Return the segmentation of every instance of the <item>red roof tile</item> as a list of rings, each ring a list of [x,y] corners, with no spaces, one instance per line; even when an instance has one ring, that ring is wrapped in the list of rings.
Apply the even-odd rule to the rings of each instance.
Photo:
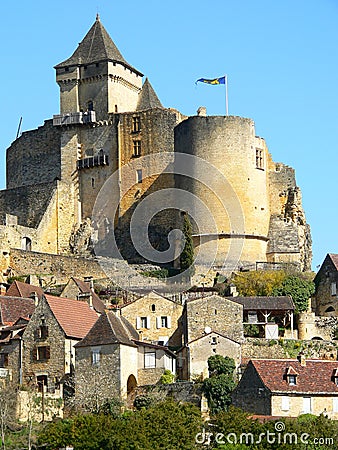
[[[41,287],[32,285],[22,282],[15,280],[11,285],[7,291],[6,294],[8,296],[31,298],[32,294],[36,292],[40,300],[44,292]]]
[[[335,383],[333,377],[338,366],[338,361],[318,360],[306,360],[306,366],[302,366],[298,360],[281,360],[252,360],[248,363],[253,365],[265,386],[272,392],[277,392],[318,393],[334,393],[338,394],[338,387]],[[297,380],[296,385],[289,385],[287,379],[286,375],[289,370],[291,374],[297,372]]]
[[[328,254],[332,262],[338,271],[338,254]]]
[[[11,325],[15,322],[21,317],[30,317],[33,313],[35,309],[35,304],[33,299],[27,298],[16,297],[5,295],[7,296],[0,296],[0,320],[2,325]]]
[[[95,311],[91,309],[86,302],[82,301],[59,297],[45,295],[47,301],[56,319],[65,333],[67,337],[82,338],[87,334],[94,324],[98,317]]]

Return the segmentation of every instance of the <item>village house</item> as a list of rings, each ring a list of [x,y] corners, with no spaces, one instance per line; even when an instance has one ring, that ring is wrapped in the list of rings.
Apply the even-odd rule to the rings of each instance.
[[[337,289],[338,283],[338,254],[327,254],[321,266],[314,279],[314,281],[316,288],[314,299],[313,309],[317,316],[338,316],[338,293]]]
[[[61,297],[81,300],[85,300],[97,313],[103,313],[105,309],[105,305],[100,298],[95,292],[92,278],[87,279],[83,280],[73,277],[71,277],[67,284],[63,289],[60,295]]]
[[[241,344],[244,340],[243,329],[243,306],[232,299],[221,297],[217,295],[207,295],[209,296],[187,300],[184,307],[179,327],[183,336],[183,344],[178,351],[177,370],[179,379],[190,380],[208,377],[208,366],[207,362],[209,357],[217,353],[223,356],[233,357],[238,367],[241,361]]]
[[[234,406],[241,408],[246,411],[258,415],[273,416],[296,417],[302,414],[310,413],[317,415],[324,414],[332,419],[338,419],[338,362],[325,360],[306,360],[302,355],[297,359],[276,359],[272,360],[262,359],[250,360],[239,383],[235,389],[232,398]]]
[[[134,327],[140,335],[140,340],[162,345],[166,345],[179,348],[182,344],[182,333],[178,330],[179,324],[179,320],[182,314],[183,308],[181,304],[160,295],[154,292],[150,293],[135,300],[117,307],[115,311],[117,316],[122,316],[128,320]]]
[[[78,407],[90,409],[99,401],[101,404],[114,398],[126,399],[136,386],[147,384],[156,384],[166,368],[175,373],[175,355],[166,347],[139,340],[139,334],[123,316],[117,317],[113,312],[105,312],[98,320],[86,336],[80,342],[75,345],[76,353],[76,363],[75,380],[76,384],[75,395],[75,402]]]
[[[39,302],[23,334],[22,375],[23,384],[31,387],[37,386],[39,392],[51,393],[58,389],[62,398],[62,381],[65,375],[72,374],[75,364],[75,354],[74,345],[84,337],[97,320],[98,316],[89,306],[87,302],[44,295]]]

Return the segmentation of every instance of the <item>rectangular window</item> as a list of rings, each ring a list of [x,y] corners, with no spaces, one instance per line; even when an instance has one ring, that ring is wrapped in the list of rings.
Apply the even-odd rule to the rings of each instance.
[[[133,117],[132,131],[135,132],[139,132],[141,128],[141,125],[140,116],[137,116]]]
[[[35,339],[39,339],[43,340],[47,338],[48,336],[48,327],[46,325],[42,325],[36,329],[35,332]]]
[[[137,169],[136,174],[136,181],[137,183],[141,183],[142,181],[142,169]]]
[[[8,367],[8,353],[1,353],[0,356],[0,366],[1,368],[5,368]]]
[[[336,296],[337,294],[337,289],[336,282],[332,282],[331,285],[331,294],[332,296]]]
[[[167,328],[168,323],[167,320],[167,316],[161,316],[161,327],[163,328]]]
[[[37,379],[38,390],[41,394],[41,392],[46,391],[48,383],[48,379],[47,375],[39,375],[36,377]]]
[[[141,141],[139,140],[134,140],[133,143],[133,156],[136,157],[141,156]]]
[[[264,169],[264,165],[263,150],[261,149],[256,148],[256,168],[260,169]]]
[[[333,403],[333,412],[338,412],[338,398],[336,397],[335,397],[332,399]]]
[[[282,396],[281,399],[281,407],[282,411],[289,411],[290,409],[290,400],[288,396]]]
[[[98,366],[100,362],[100,355],[101,357],[100,349],[93,349],[91,353],[92,359],[92,365]]]
[[[305,414],[310,413],[312,412],[311,397],[303,397],[303,413]]]
[[[45,361],[49,359],[50,359],[50,347],[48,346],[41,346],[37,348],[37,361]]]
[[[148,352],[144,354],[144,368],[156,368],[156,353],[154,352]]]
[[[289,385],[293,386],[296,385],[296,375],[288,375],[288,377]]]

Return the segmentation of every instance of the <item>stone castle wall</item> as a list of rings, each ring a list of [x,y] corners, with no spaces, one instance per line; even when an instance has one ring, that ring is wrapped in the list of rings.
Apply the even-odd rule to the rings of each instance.
[[[11,146],[7,149],[6,175],[7,185],[7,189],[19,188],[19,187],[44,183],[52,182],[57,178],[61,178],[61,168],[60,164],[61,160],[60,143],[60,129],[53,127],[52,120],[46,120],[44,125],[34,130],[23,132],[21,136],[13,142]]]

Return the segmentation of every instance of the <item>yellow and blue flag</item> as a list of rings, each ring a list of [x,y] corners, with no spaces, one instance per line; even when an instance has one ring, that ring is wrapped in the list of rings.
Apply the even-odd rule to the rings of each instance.
[[[196,85],[199,81],[200,82],[208,84],[217,85],[221,84],[225,84],[225,76],[224,76],[222,77],[221,77],[213,79],[208,79],[202,78],[198,79],[195,83]]]

